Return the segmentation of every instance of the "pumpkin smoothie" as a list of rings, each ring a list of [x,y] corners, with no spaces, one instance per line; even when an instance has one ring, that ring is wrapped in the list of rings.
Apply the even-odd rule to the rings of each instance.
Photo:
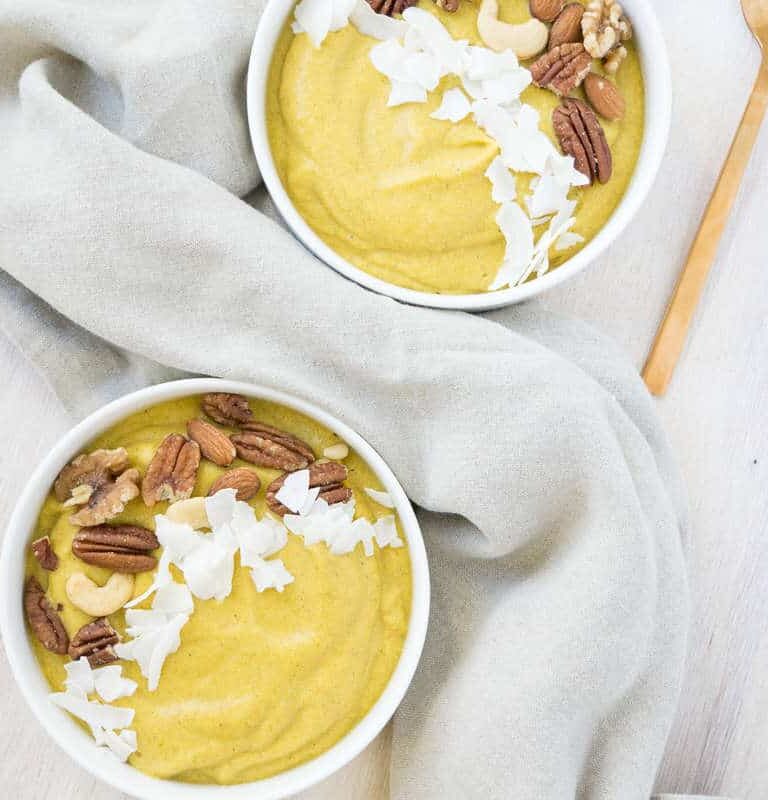
[[[281,406],[233,395],[184,398],[148,408],[116,424],[62,471],[39,516],[27,565],[25,602],[34,652],[59,704],[79,717],[96,738],[141,771],[156,777],[199,783],[232,784],[261,779],[300,765],[329,749],[354,727],[378,700],[396,666],[407,634],[411,603],[411,563],[391,502],[368,465],[327,429],[303,415]],[[110,708],[134,711],[131,723],[103,716],[111,695]],[[112,728],[126,728],[119,742]]]
[[[491,289],[510,246],[496,221],[499,205],[494,201],[486,171],[500,151],[499,143],[469,114],[456,122],[434,118],[446,90],[463,87],[456,75],[444,75],[435,90],[427,92],[425,101],[388,106],[392,84],[372,63],[371,52],[380,43],[351,24],[329,33],[318,47],[306,33],[294,33],[288,23],[279,41],[270,70],[266,110],[271,149],[281,181],[298,212],[324,242],[351,263],[375,277],[405,288],[434,293],[479,293]],[[644,87],[638,55],[632,40],[620,45],[625,56],[616,74],[608,74],[615,49],[602,60],[587,56],[586,67],[615,86],[624,105],[620,118],[611,119],[596,113],[612,157],[611,179],[573,188],[569,197],[577,201],[572,232],[580,238],[563,239],[561,249],[551,248],[545,270],[557,267],[580,250],[604,226],[625,193],[637,161],[643,135]],[[591,115],[592,109],[585,96],[582,71],[576,87],[529,84],[518,99],[539,112],[541,129],[561,152],[563,147],[553,128],[553,114],[566,97],[581,101]],[[423,0],[415,7],[436,17],[453,39],[484,46],[478,27],[479,2],[461,1],[451,14],[430,0]],[[531,19],[528,0],[501,0],[499,18],[504,22],[521,23]],[[526,214],[526,198],[532,187],[533,173],[514,171],[518,203]],[[540,55],[519,61],[528,70],[549,53],[545,48]],[[534,220],[533,241],[541,240],[543,220]],[[617,111],[602,104],[602,110],[615,117]],[[535,276],[522,273],[521,281]]]

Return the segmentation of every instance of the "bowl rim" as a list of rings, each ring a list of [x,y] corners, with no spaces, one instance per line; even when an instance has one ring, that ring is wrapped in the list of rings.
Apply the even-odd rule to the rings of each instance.
[[[143,800],[229,800],[246,797],[250,800],[280,800],[306,789],[345,766],[373,740],[391,718],[408,689],[421,656],[427,629],[430,599],[429,571],[423,539],[413,508],[396,476],[375,449],[349,426],[316,404],[263,385],[215,378],[194,378],[161,383],[124,395],[93,412],[62,437],[35,469],[19,498],[10,519],[0,552],[0,631],[13,676],[32,711],[54,741],[81,767],[111,786]],[[368,463],[394,501],[409,548],[412,576],[412,605],[408,631],[398,663],[385,688],[373,707],[337,744],[310,761],[266,779],[236,785],[192,784],[151,777],[120,761],[94,741],[67,713],[52,704],[46,697],[51,691],[38,665],[27,638],[21,588],[23,584],[26,549],[41,505],[60,469],[98,435],[132,413],[164,401],[213,391],[241,393],[251,398],[279,403],[309,416],[336,433]]]
[[[643,140],[634,173],[620,202],[598,234],[574,256],[552,271],[520,286],[489,292],[466,294],[441,294],[413,290],[376,278],[340,256],[314,232],[294,206],[278,175],[269,144],[266,120],[266,92],[273,51],[287,17],[297,0],[268,0],[256,30],[250,56],[246,87],[247,115],[253,150],[264,182],[281,216],[297,239],[325,264],[361,286],[411,305],[445,309],[472,311],[490,310],[518,303],[540,294],[575,276],[596,260],[622,233],[644,202],[659,170],[666,148],[670,130],[672,98],[671,75],[665,40],[656,14],[648,0],[625,0],[623,4],[632,18],[643,73],[645,105]]]

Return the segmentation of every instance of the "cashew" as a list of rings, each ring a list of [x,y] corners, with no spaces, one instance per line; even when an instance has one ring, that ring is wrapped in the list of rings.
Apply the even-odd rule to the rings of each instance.
[[[178,501],[169,506],[166,512],[166,517],[177,523],[185,523],[196,529],[206,528],[210,527],[205,506],[205,498],[201,497],[196,497]]]
[[[521,24],[511,24],[500,21],[498,17],[498,0],[483,0],[477,18],[477,27],[481,38],[488,47],[499,52],[509,49],[513,50],[519,59],[527,59],[537,55],[546,48],[549,35],[549,28],[537,18]]]
[[[134,586],[134,576],[116,572],[112,574],[104,586],[99,586],[83,573],[78,572],[71,575],[68,579],[65,587],[68,598],[76,607],[93,617],[102,617],[113,613],[124,606],[132,598]]]

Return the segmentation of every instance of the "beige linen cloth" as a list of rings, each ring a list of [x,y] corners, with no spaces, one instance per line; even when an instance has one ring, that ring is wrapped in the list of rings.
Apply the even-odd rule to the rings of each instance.
[[[361,433],[389,462],[419,510],[433,573],[433,605],[430,631],[418,675],[395,721],[390,787],[393,800],[488,798],[502,800],[648,800],[676,703],[683,667],[688,609],[682,545],[684,514],[680,483],[651,403],[633,369],[612,346],[580,323],[550,317],[532,306],[478,316],[410,308],[365,291],[319,263],[267,215],[245,123],[244,84],[248,52],[263,0],[0,0],[0,268],[0,321],[78,417],[123,391],[190,372],[250,380],[287,390],[328,408]]]

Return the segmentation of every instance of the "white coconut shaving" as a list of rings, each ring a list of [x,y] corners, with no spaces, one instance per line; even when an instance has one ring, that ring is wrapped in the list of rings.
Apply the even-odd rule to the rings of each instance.
[[[357,4],[357,0],[302,0],[295,8],[295,19],[292,25],[292,29],[295,34],[306,33],[310,38],[315,47],[319,47],[330,32],[339,30],[347,25],[351,15]]]
[[[281,487],[275,496],[277,500],[295,514],[299,514],[310,509],[319,494],[319,488],[309,489],[310,475],[309,470],[305,469],[288,474]]]
[[[365,488],[364,490],[367,495],[378,504],[391,509],[395,508],[395,504],[389,493],[371,488]]]
[[[361,34],[383,41],[388,39],[404,37],[408,25],[402,20],[376,13],[366,0],[357,0],[349,20]]]
[[[490,181],[492,185],[492,198],[494,202],[501,204],[515,201],[517,197],[517,188],[516,179],[512,174],[500,156],[496,156],[484,174]]]
[[[119,657],[128,660],[135,660],[147,681],[147,689],[152,692],[157,688],[164,664],[167,657],[178,650],[181,642],[180,633],[194,609],[192,595],[187,585],[171,581],[156,590],[151,610],[130,608],[125,611],[126,633],[132,639],[115,645],[115,651]]]
[[[90,728],[97,746],[105,746],[123,762],[138,748],[135,731],[127,729],[134,719],[134,710],[110,705],[88,697],[96,691],[105,699],[113,700],[132,694],[136,687],[135,682],[121,677],[122,668],[118,665],[92,670],[86,658],[82,658],[64,665],[66,672],[65,691],[49,694],[50,701],[86,723]]]
[[[456,123],[467,117],[471,110],[471,104],[465,93],[460,88],[454,88],[448,90],[443,93],[441,104],[430,116],[435,119],[440,120],[444,120]]]
[[[393,534],[394,517],[390,516],[378,519],[373,523],[363,517],[355,519],[355,500],[351,499],[345,503],[328,504],[321,498],[316,500],[309,513],[301,515],[286,515],[284,519],[286,526],[292,533],[302,536],[307,547],[324,541],[332,555],[341,555],[352,552],[358,544],[362,544],[365,555],[370,556],[374,554],[373,541],[377,541],[380,547],[402,547],[404,542],[399,538],[395,525]]]

